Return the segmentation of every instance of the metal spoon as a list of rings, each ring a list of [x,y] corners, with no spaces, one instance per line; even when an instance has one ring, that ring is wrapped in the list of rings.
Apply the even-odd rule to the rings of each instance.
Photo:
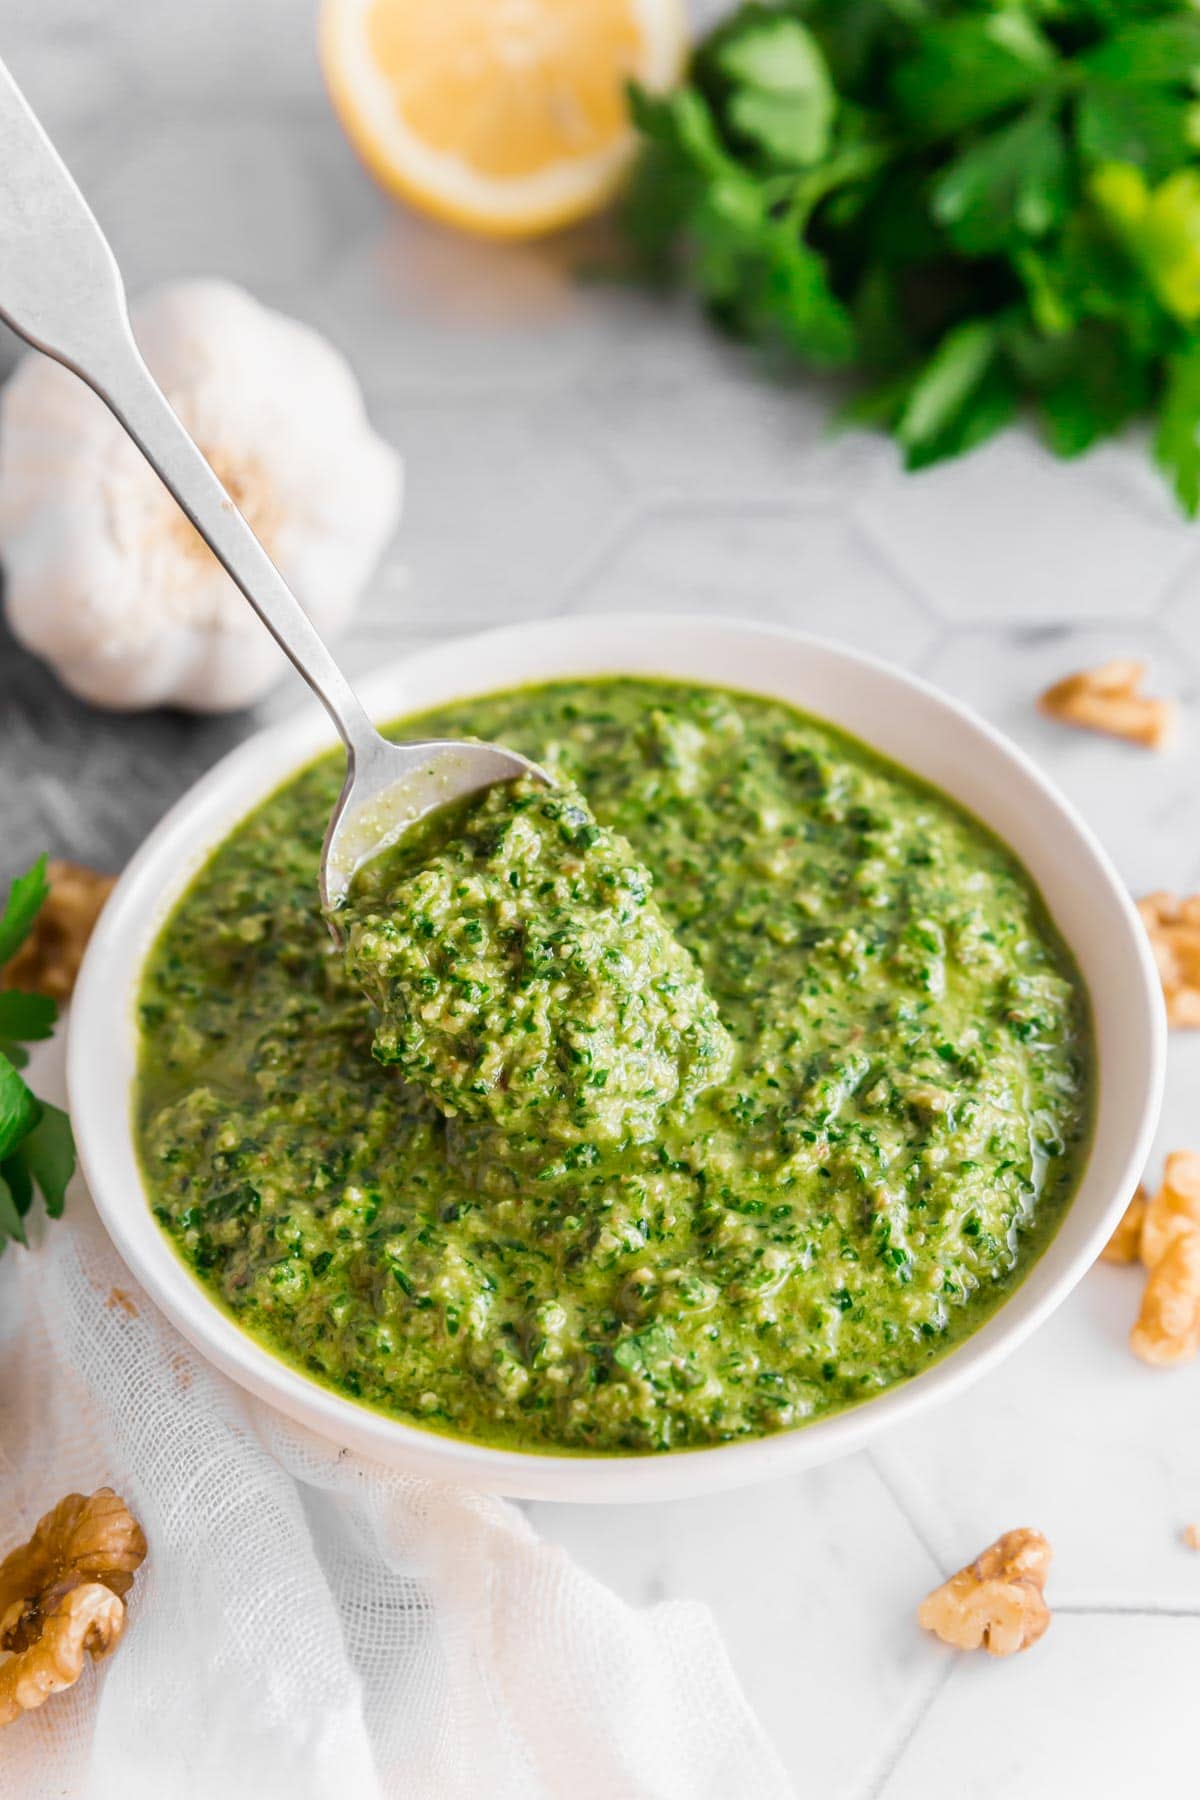
[[[347,748],[347,775],[324,840],[319,881],[322,906],[332,915],[344,899],[356,869],[429,809],[502,781],[528,774],[547,782],[544,772],[521,755],[500,746],[442,740],[392,744],[374,728],[344,673],[146,367],[131,331],[123,282],[113,252],[71,175],[4,65],[0,60],[0,317],[21,337],[80,376],[105,402],[326,709]]]

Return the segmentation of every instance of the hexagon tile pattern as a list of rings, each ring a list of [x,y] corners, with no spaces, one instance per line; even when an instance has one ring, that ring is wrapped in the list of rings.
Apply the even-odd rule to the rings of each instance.
[[[623,611],[720,614],[780,623],[841,640],[912,667],[931,649],[938,632],[937,620],[904,582],[885,565],[872,544],[844,513],[824,504],[790,509],[749,502],[726,501],[705,506],[666,502],[638,509],[591,560],[565,599],[567,612]]]

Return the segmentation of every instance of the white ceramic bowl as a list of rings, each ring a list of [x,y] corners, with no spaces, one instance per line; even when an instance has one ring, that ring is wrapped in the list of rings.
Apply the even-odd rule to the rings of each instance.
[[[238,747],[193,788],[152,834],[113,892],[88,952],[72,1011],[68,1056],[71,1102],[82,1165],[107,1229],[135,1276],[186,1337],[232,1379],[330,1439],[405,1469],[512,1495],[583,1501],[648,1500],[726,1487],[831,1459],[963,1388],[1017,1346],[1063,1299],[1101,1250],[1142,1170],[1160,1102],[1165,1036],[1161,993],[1144,934],[1122,885],[1090,831],[1026,758],[981,721],[919,681],[842,647],[796,633],[727,621],[642,615],[553,622],[498,631],[421,653],[364,684],[364,702],[380,721],[480,692],[547,679],[619,672],[696,680],[781,698],[843,727],[961,801],[1015,849],[1038,884],[1091,989],[1098,1049],[1099,1106],[1094,1139],[1080,1187],[1056,1236],[1019,1286],[982,1328],[926,1372],[851,1410],[766,1439],[655,1457],[586,1457],[519,1453],[462,1442],[387,1418],[327,1390],[271,1355],[238,1329],[179,1261],[151,1215],[135,1155],[131,1102],[136,1053],[135,1001],[143,962],[168,911],[203,861],[243,815],[332,738],[316,706]]]

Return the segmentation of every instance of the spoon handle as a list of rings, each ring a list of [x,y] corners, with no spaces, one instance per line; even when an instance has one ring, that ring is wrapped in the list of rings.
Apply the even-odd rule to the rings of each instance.
[[[124,286],[113,252],[74,180],[5,66],[0,60],[0,317],[22,338],[81,377],[108,406],[328,712],[352,759],[368,753],[376,734],[356,694],[304,610],[169,403],[142,358],[130,327]]]

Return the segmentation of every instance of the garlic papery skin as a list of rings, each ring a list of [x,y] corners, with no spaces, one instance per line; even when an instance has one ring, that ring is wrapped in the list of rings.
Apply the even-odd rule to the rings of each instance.
[[[207,713],[241,708],[261,696],[289,665],[279,648],[104,404],[76,376],[35,353],[24,359],[0,395],[0,542],[8,620],[17,639],[52,665],[68,688],[95,705],[124,711],[170,705]],[[187,281],[157,289],[132,311],[135,333],[150,370],[320,631],[332,637],[347,622],[399,515],[403,479],[399,456],[370,428],[358,383],[344,358],[313,330],[264,307],[241,289],[220,281]]]

